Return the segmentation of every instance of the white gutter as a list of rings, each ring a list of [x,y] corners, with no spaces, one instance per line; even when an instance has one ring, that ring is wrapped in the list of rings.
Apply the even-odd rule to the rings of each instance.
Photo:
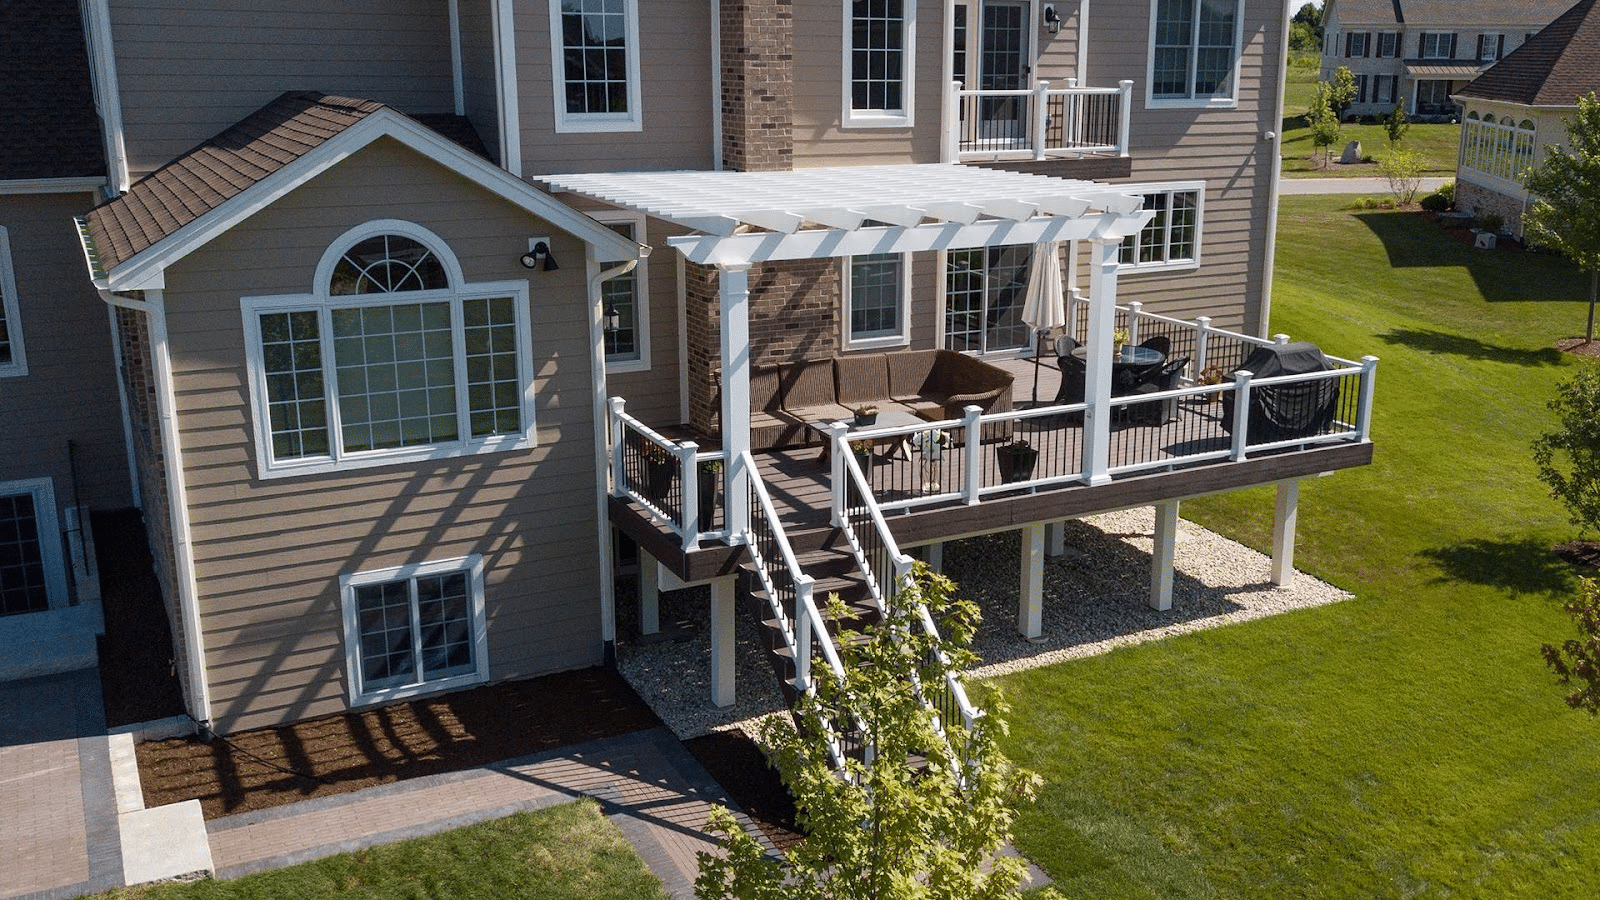
[[[614,661],[616,633],[615,608],[614,553],[609,522],[610,464],[607,448],[609,437],[609,415],[606,392],[604,329],[604,307],[600,287],[602,283],[633,271],[639,262],[637,258],[595,273],[589,281],[592,399],[596,474],[595,483],[601,595],[601,627],[604,658],[608,665]],[[639,259],[649,256],[650,247],[641,245]]]
[[[109,179],[108,194],[114,196],[127,192],[131,181],[125,145],[124,130],[110,19],[107,0],[80,0],[87,53],[96,108],[100,118]]]
[[[499,141],[502,168],[520,178],[522,174],[522,156],[515,53],[513,0],[494,0],[493,19],[493,33],[495,48],[496,79],[499,110]]]
[[[209,728],[212,722],[210,695],[204,662],[205,646],[199,619],[198,592],[180,442],[177,431],[175,386],[170,358],[166,317],[161,290],[147,291],[144,301],[121,296],[101,287],[100,295],[107,304],[148,315],[150,335],[150,355],[155,376],[160,436],[168,492],[167,503],[172,534],[176,583],[186,653],[184,662],[190,678],[189,714],[202,728]]]
[[[1271,154],[1271,173],[1266,224],[1266,250],[1264,262],[1260,321],[1257,326],[1257,336],[1264,337],[1270,333],[1270,319],[1272,296],[1272,283],[1275,269],[1276,231],[1280,198],[1280,182],[1282,175],[1281,148],[1281,135],[1274,128],[1260,135],[1257,146]],[[1284,44],[1277,63],[1278,79],[1276,110],[1271,122],[1275,125],[1282,122],[1285,104],[1284,94],[1287,72],[1287,44],[1291,20],[1291,3],[1284,3],[1281,33]]]

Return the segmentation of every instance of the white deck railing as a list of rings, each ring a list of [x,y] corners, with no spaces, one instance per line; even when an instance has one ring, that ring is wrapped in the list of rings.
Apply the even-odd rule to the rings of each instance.
[[[1031,89],[999,90],[965,90],[960,82],[953,82],[947,92],[943,138],[943,157],[946,162],[981,159],[1043,159],[1053,156],[1077,156],[1091,154],[1128,155],[1133,81],[1124,80],[1115,88],[1078,88],[1075,78],[1067,78],[1064,87],[1053,87],[1050,81],[1041,81]]]
[[[613,397],[608,403],[611,443],[612,495],[631,498],[679,536],[683,548],[692,549],[701,539],[724,540],[728,535],[725,516],[717,515],[727,454],[722,451],[700,451],[696,442],[671,440],[625,412],[625,400]],[[684,488],[693,483],[695,490]]]

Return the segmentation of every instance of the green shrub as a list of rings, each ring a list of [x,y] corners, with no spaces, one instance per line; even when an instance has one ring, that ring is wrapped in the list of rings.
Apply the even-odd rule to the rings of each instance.
[[[1452,205],[1454,204],[1454,191],[1455,185],[1454,181],[1447,181],[1438,188],[1436,192],[1445,197],[1448,202]]]
[[[1499,234],[1503,225],[1503,219],[1500,215],[1490,212],[1480,212],[1475,216],[1474,225],[1479,231]]]
[[[1450,198],[1439,190],[1423,197],[1419,202],[1422,209],[1430,212],[1439,213],[1448,211],[1452,205]]]

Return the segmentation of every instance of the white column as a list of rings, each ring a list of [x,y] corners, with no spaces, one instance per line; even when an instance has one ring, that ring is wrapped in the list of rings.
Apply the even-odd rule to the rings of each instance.
[[[1065,522],[1058,521],[1049,523],[1045,527],[1046,555],[1051,558],[1056,558],[1062,556],[1065,550]]]
[[[735,701],[735,676],[736,666],[734,661],[735,641],[735,576],[730,575],[713,579],[710,586],[711,592],[711,687],[713,704],[718,707],[732,706]]]
[[[1175,500],[1154,504],[1155,520],[1151,564],[1149,601],[1152,608],[1163,611],[1171,609],[1174,577],[1174,552],[1177,534],[1179,502]]]
[[[743,454],[750,449],[750,374],[748,265],[719,267],[719,288],[721,315],[720,328],[722,371],[722,399],[721,420],[722,444],[729,458],[725,468],[725,517],[731,535],[738,535],[747,530],[749,504],[746,472]]]
[[[1042,636],[1042,604],[1043,594],[1044,528],[1043,522],[1024,526],[1021,531],[1020,590],[1019,595],[1018,632],[1030,640],[1039,640]]]
[[[1089,404],[1085,414],[1083,437],[1083,469],[1085,482],[1091,485],[1109,484],[1109,439],[1111,412],[1109,405],[1112,383],[1112,344],[1115,320],[1117,264],[1120,242],[1098,239],[1092,241],[1094,259],[1091,265],[1088,331],[1085,342],[1088,348],[1085,396]]]
[[[942,558],[943,542],[935,542],[925,545],[922,549],[923,560],[931,571],[938,573],[943,573],[943,562]]]
[[[661,586],[659,562],[640,547],[638,554],[638,563],[639,571],[638,582],[640,633],[644,635],[653,635],[659,633],[659,602]]]
[[[1297,520],[1299,479],[1278,483],[1277,490],[1272,547],[1271,580],[1276,586],[1287,587],[1292,584],[1294,573],[1294,551]]]

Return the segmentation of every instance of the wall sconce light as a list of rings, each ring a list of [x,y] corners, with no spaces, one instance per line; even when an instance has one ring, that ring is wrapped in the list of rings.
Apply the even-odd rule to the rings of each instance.
[[[1058,34],[1062,24],[1062,20],[1056,10],[1054,4],[1045,4],[1043,8],[1043,22],[1046,29],[1050,34]]]
[[[621,322],[621,314],[614,304],[608,304],[603,311],[604,327],[605,334],[614,334],[620,330]]]
[[[520,259],[521,264],[526,268],[531,269],[542,268],[543,271],[554,271],[559,269],[551,251],[550,238],[542,237],[529,238],[528,245],[529,249]]]

